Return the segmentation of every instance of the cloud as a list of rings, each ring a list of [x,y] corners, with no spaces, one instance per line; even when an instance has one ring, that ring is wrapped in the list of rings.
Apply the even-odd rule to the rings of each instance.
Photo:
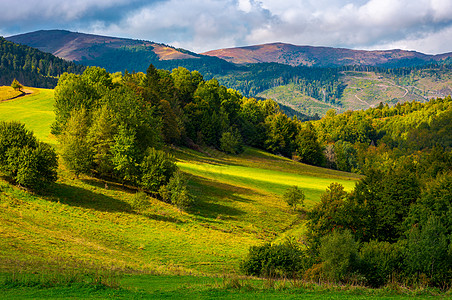
[[[273,0],[159,0],[155,1],[135,0],[73,0],[69,2],[52,0],[26,0],[20,5],[12,5],[6,1],[0,3],[2,14],[0,21],[0,34],[12,34],[41,29],[57,28],[150,40],[161,42],[199,52],[221,48],[280,41],[301,45],[310,45],[372,49],[394,47],[431,53],[452,52],[452,1],[446,0]]]

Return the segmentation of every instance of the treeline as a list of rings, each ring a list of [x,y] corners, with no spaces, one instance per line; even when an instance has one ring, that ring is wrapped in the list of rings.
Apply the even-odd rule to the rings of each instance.
[[[46,88],[54,88],[58,81],[57,77],[65,72],[82,73],[85,67],[56,57],[50,54],[42,52],[36,49],[26,46],[13,43],[6,40],[0,36],[0,85],[10,85],[13,80],[16,79],[23,84],[27,86]]]
[[[191,71],[197,70],[206,78],[212,78],[216,76],[225,74],[231,71],[237,70],[237,67],[233,64],[216,57],[204,56],[181,49],[177,50],[196,57],[192,59],[183,59],[161,60],[151,46],[144,46],[136,45],[126,46],[119,48],[111,48],[104,44],[96,44],[85,50],[87,55],[77,62],[87,66],[96,66],[104,68],[110,72],[124,72],[125,69],[131,72],[146,72],[147,66],[151,63],[157,68],[171,71],[173,69],[181,66]]]
[[[333,68],[316,68],[300,66],[295,67],[287,65],[275,63],[259,63],[242,66],[236,71],[224,76],[216,76],[221,84],[237,90],[247,96],[254,96],[261,92],[275,87],[292,83],[304,94],[324,102],[335,104],[340,104],[338,100],[341,96],[344,88],[338,80],[339,74],[338,70]]]
[[[150,65],[146,73],[111,74],[98,67],[89,67],[80,75],[66,73],[61,76],[55,91],[55,104],[56,120],[52,127],[52,132],[57,135],[61,144],[62,156],[68,168],[77,174],[89,174],[135,186],[145,190],[164,200],[175,191],[170,189],[172,180],[176,180],[177,169],[173,158],[164,151],[165,145],[184,145],[200,151],[203,146],[210,146],[229,153],[240,153],[246,144],[290,157],[294,154],[299,160],[317,165],[323,154],[312,126],[304,126],[297,118],[291,119],[281,112],[279,106],[273,100],[259,100],[244,97],[238,92],[220,85],[216,79],[206,80],[198,72],[179,67],[170,72]],[[181,185],[175,185],[174,189],[183,194],[187,193]],[[182,206],[188,206],[191,200],[187,197]],[[180,196],[173,199],[182,199]]]
[[[279,245],[267,244],[251,248],[242,265],[242,270],[247,274],[260,276],[304,278],[308,280],[363,284],[373,287],[396,283],[412,286],[432,286],[444,289],[450,288],[452,283],[452,101],[450,97],[433,99],[427,103],[410,102],[390,108],[382,105],[363,111],[348,112],[337,115],[331,110],[320,121],[308,122],[317,134],[325,154],[325,164],[337,169],[362,173],[365,177],[358,182],[352,192],[346,192],[340,184],[332,183],[322,196],[319,203],[306,213],[307,226],[306,235],[295,238],[304,242],[289,241]]]
[[[445,152],[450,152],[452,148],[452,101],[450,96],[443,98],[433,99],[426,103],[414,102],[408,102],[391,107],[381,104],[377,107],[362,111],[349,111],[342,114],[337,114],[331,110],[320,120],[312,123],[318,134],[319,141],[324,146],[325,165],[332,168],[360,173],[365,173],[369,168],[377,166],[381,168],[402,163],[408,158],[417,160],[439,147]]]

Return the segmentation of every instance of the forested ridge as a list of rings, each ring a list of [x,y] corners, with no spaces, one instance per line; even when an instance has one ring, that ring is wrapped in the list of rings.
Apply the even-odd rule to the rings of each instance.
[[[16,44],[6,40],[0,36],[0,85],[10,85],[15,78],[21,83],[28,86],[47,88],[54,88],[58,81],[58,77],[65,72],[80,73],[84,70],[84,66],[58,58],[51,54],[45,53],[36,49],[27,46]]]

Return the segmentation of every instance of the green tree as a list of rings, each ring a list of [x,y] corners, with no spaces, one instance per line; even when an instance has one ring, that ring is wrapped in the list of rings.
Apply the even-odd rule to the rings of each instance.
[[[305,195],[302,189],[301,189],[296,186],[293,186],[288,189],[287,190],[283,195],[284,199],[289,206],[293,208],[294,212],[296,209],[297,205],[305,206],[304,205]]]
[[[37,190],[41,190],[47,188],[50,183],[56,181],[57,177],[57,169],[58,165],[57,156],[53,148],[44,143],[37,141],[32,132],[28,131],[23,124],[15,121],[9,122],[0,121],[0,170],[11,179],[20,185]]]
[[[22,91],[23,87],[24,86],[20,84],[18,80],[14,79],[11,84],[11,86],[14,90],[18,91]]]
[[[431,216],[425,223],[421,223],[419,227],[413,227],[408,236],[406,257],[407,271],[412,274],[418,277],[422,275],[426,276],[429,284],[435,286],[446,286],[452,278],[452,257],[450,236],[447,235],[447,230],[439,218],[435,216]]]
[[[237,154],[242,153],[244,149],[243,148],[242,140],[240,134],[237,130],[236,130],[231,131],[223,132],[222,136],[220,139],[220,149],[225,152],[233,154]]]
[[[142,161],[140,165],[141,173],[142,173],[141,178],[140,185],[144,188],[154,193],[158,193],[161,186],[167,185],[174,173],[177,169],[175,162],[175,158],[170,154],[166,153],[162,150],[158,150],[151,148],[147,150],[147,154]]]
[[[138,151],[136,143],[137,143],[135,130],[122,125],[120,125],[118,129],[118,133],[114,137],[114,143],[112,147],[112,160],[114,168],[122,182],[128,182],[132,184],[136,184],[140,176],[139,171],[140,154]]]
[[[91,172],[93,165],[93,150],[87,136],[90,125],[89,122],[89,118],[85,109],[73,110],[69,119],[62,133],[59,137],[59,140],[61,144],[61,154],[64,161],[69,170],[73,171],[77,176],[81,174],[88,174]]]
[[[357,269],[358,265],[358,245],[349,229],[342,232],[335,231],[321,238],[321,245],[319,251],[319,255],[322,261],[322,271],[327,278],[334,281],[343,282],[347,281]]]
[[[311,124],[307,125],[299,130],[296,136],[296,154],[299,158],[301,162],[314,165],[320,165],[324,162],[324,157],[321,145],[318,141],[316,132],[314,128]]]
[[[194,201],[193,197],[189,193],[187,188],[186,179],[180,171],[181,170],[177,170],[173,172],[173,176],[170,178],[166,187],[169,193],[169,197],[172,204],[176,205],[180,209],[187,209],[193,205]]]

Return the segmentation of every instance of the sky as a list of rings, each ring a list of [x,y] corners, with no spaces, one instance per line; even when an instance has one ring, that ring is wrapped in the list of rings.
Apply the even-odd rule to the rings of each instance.
[[[276,42],[317,46],[340,47],[355,49],[376,50],[398,49],[413,50],[429,54],[452,52],[452,0],[220,0],[70,0],[0,0],[0,36],[7,36],[45,29],[63,29],[72,31],[153,41],[179,47],[199,53],[216,49]]]

